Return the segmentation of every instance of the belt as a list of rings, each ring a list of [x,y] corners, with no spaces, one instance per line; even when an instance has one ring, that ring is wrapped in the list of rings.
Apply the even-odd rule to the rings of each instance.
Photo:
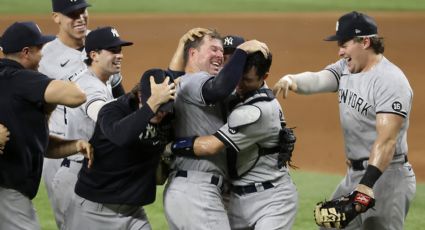
[[[351,166],[354,171],[360,171],[365,170],[367,166],[367,161],[370,159],[368,158],[360,158],[362,159],[354,160],[349,159],[348,162],[349,166]],[[404,157],[404,163],[408,162],[408,158],[407,155],[402,155],[404,156],[397,156],[393,158],[393,160],[398,158],[399,157]]]
[[[182,170],[178,170],[176,173],[175,177],[183,177],[187,178],[188,176],[188,171]],[[220,178],[218,176],[212,175],[211,178],[210,183],[217,186],[219,185]]]
[[[251,184],[243,186],[238,186],[232,185],[232,191],[237,194],[240,195],[242,195],[257,192],[266,190],[274,187],[274,186],[271,182],[267,181],[266,182]]]
[[[71,160],[67,158],[64,158],[61,164],[61,168],[62,166],[67,167],[69,168],[71,163],[71,161],[77,163],[81,163],[84,161],[82,160]]]

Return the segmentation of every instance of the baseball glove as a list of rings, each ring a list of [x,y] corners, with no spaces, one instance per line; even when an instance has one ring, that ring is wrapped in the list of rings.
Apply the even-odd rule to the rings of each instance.
[[[316,223],[320,227],[341,229],[345,228],[355,217],[361,213],[366,212],[368,209],[373,207],[375,203],[375,199],[365,194],[358,191],[353,191],[353,192],[345,196],[329,201],[319,202],[316,207],[314,211],[314,215]]]
[[[293,168],[297,167],[291,164],[292,153],[294,149],[296,140],[296,137],[294,133],[292,128],[283,127],[280,131],[279,134],[280,149],[278,157],[278,168],[285,167],[289,166]]]

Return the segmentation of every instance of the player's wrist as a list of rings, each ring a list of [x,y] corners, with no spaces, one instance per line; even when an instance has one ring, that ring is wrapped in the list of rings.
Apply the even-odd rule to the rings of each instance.
[[[195,141],[198,136],[190,136],[192,137],[188,137],[178,138],[172,143],[171,148],[172,153],[176,155],[183,156],[188,156],[192,157],[196,156],[194,152],[194,145]]]
[[[382,171],[381,173],[380,169],[373,165],[369,164],[366,169],[366,171],[359,184],[364,185],[370,188],[374,188],[373,187],[376,182],[380,177],[382,175]]]

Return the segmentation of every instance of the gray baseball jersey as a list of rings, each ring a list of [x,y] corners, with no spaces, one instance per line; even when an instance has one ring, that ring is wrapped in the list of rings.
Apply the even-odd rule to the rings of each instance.
[[[207,105],[202,96],[202,88],[206,81],[212,77],[212,76],[205,72],[200,72],[192,74],[187,74],[181,77],[177,90],[176,98],[174,104],[176,117],[175,124],[175,133],[176,137],[181,137],[209,135],[217,131],[224,123],[222,104],[218,103],[213,105]],[[226,158],[225,154],[217,154],[213,156],[198,158],[177,157],[174,167],[183,170],[192,170],[217,173],[224,176],[226,172]]]
[[[64,44],[57,38],[43,46],[42,53],[43,56],[39,64],[39,71],[44,74],[51,78],[62,80],[69,80],[79,74],[87,68],[83,61],[86,55],[85,51],[80,51],[69,47]],[[53,134],[58,135],[63,137],[65,133],[65,123],[66,123],[64,106],[58,106],[53,112],[49,120],[49,125],[50,133]]]
[[[107,102],[113,100],[112,89],[109,81],[107,81],[105,85],[90,69],[87,69],[73,79],[73,80],[85,93],[87,98],[85,103],[75,108],[67,108],[67,112],[66,116],[67,120],[66,129],[66,137],[70,139],[77,139],[90,140],[94,132],[95,125],[95,121],[91,119],[88,115],[87,110],[91,103],[98,101],[102,101]]]
[[[233,186],[239,186],[244,191],[247,186],[256,187],[255,191],[251,191],[248,193],[231,192],[228,211],[229,215],[229,219],[232,229],[291,229],[294,222],[297,210],[298,197],[295,185],[293,184],[286,167],[278,168],[278,152],[259,157],[254,167],[246,173],[241,178],[232,181]],[[284,116],[279,102],[275,99],[268,101],[259,101],[252,104],[249,102],[268,95],[264,93],[258,93],[238,104],[230,114],[228,121],[217,133],[221,140],[226,142],[226,146],[229,146],[237,152],[239,161],[237,167],[243,167],[243,165],[252,165],[251,161],[255,161],[259,151],[259,147],[270,149],[279,145],[279,132],[282,128],[282,122],[284,122]],[[258,110],[258,115],[251,118],[246,118],[256,113],[251,110]],[[238,127],[231,123],[234,121],[242,126]],[[264,186],[265,182],[271,184],[271,186]],[[238,120],[250,120],[245,123]]]
[[[405,117],[398,136],[393,160],[373,187],[376,203],[375,207],[356,217],[346,228],[350,230],[359,229],[403,229],[405,217],[416,190],[416,182],[415,175],[411,166],[408,162],[404,163],[407,150],[406,132],[409,125],[409,116],[412,103],[413,93],[408,81],[401,70],[384,57],[371,69],[363,73],[351,74],[348,70],[346,63],[343,59],[325,68],[333,73],[339,82],[338,90],[339,94],[339,100],[340,118],[343,130],[345,142],[346,158],[355,160],[369,157],[372,146],[377,137],[376,128],[376,114],[381,113],[392,113]],[[353,191],[363,177],[365,170],[357,170],[349,167],[346,175],[334,192],[332,199],[343,196]]]
[[[351,74],[348,69],[346,63],[343,59],[325,68],[332,72],[339,80],[339,100],[340,118],[344,135],[346,155],[348,159],[359,159],[369,157],[372,146],[377,136],[376,129],[376,115],[379,113],[392,113],[397,114],[405,118],[397,140],[395,155],[400,155],[407,154],[408,150],[407,145],[407,131],[409,124],[409,116],[413,97],[413,93],[408,81],[401,70],[387,59],[384,56],[381,61],[374,66],[373,69],[363,73]]]

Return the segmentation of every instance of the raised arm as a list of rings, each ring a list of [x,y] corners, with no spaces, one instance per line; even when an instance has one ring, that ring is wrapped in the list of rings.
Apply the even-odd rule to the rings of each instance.
[[[273,93],[277,96],[282,92],[283,98],[287,98],[288,92],[290,90],[300,94],[310,94],[326,92],[335,92],[338,87],[338,82],[334,75],[330,71],[326,70],[324,70],[317,72],[305,72],[297,74],[289,74],[282,77],[273,87]]]
[[[227,64],[223,68],[216,77],[212,78],[203,85],[202,91],[203,97],[208,104],[212,104],[225,99],[229,95],[233,92],[236,86],[242,77],[246,60],[248,54],[258,52],[262,52],[266,57],[269,51],[266,44],[255,40],[250,40],[238,46],[235,52]]]
[[[86,101],[86,95],[75,83],[67,81],[57,80],[52,80],[47,87],[44,95],[45,101],[49,104],[57,104],[64,105],[70,107],[76,107],[80,105]]]

